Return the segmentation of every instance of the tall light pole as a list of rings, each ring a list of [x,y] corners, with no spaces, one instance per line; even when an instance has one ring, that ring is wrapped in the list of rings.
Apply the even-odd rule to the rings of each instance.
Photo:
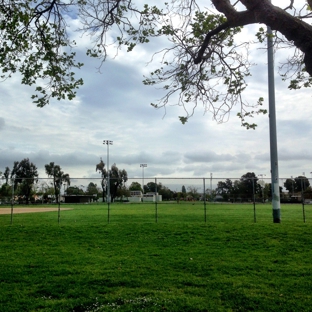
[[[279,177],[278,162],[277,139],[276,120],[275,97],[274,69],[274,63],[273,38],[271,27],[268,26],[267,28],[268,62],[268,78],[269,100],[269,116],[270,148],[271,170],[271,180],[273,215],[273,223],[280,223],[281,221],[280,195],[279,188]]]
[[[147,164],[140,164],[140,167],[142,167],[142,185],[143,195],[144,193],[144,168],[147,167]]]
[[[103,144],[106,145],[107,145],[107,200],[108,206],[110,203],[110,197],[111,199],[110,192],[110,178],[109,161],[109,145],[113,145],[113,141],[109,140],[103,140]]]

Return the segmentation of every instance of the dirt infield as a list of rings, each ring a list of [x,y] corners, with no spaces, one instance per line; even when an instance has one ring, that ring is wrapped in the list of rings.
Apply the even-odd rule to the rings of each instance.
[[[13,210],[13,214],[24,213],[28,213],[45,212],[58,211],[58,208],[51,208],[41,207],[35,208],[23,207],[15,208],[14,206]],[[0,208],[0,214],[11,214],[11,208]],[[70,210],[73,208],[62,208],[60,210]]]

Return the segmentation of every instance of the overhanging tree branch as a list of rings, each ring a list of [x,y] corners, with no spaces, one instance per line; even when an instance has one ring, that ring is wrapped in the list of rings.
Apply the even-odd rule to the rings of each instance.
[[[160,68],[154,71],[143,82],[148,85],[160,85],[166,93],[155,107],[164,107],[172,103],[183,106],[187,114],[180,119],[185,122],[200,102],[206,111],[212,111],[214,119],[220,123],[238,103],[241,119],[245,115],[251,116],[258,111],[253,110],[254,105],[243,99],[243,92],[247,86],[246,77],[250,76],[248,56],[249,42],[239,42],[235,39],[243,26],[257,23],[267,25],[277,32],[276,48],[287,41],[289,45],[298,49],[290,59],[289,66],[283,77],[291,76],[290,88],[312,87],[312,27],[310,23],[312,0],[308,0],[300,9],[296,11],[294,0],[288,0],[288,5],[286,9],[275,6],[268,0],[238,0],[233,4],[228,0],[211,0],[218,14],[201,5],[195,0],[173,0],[163,6],[146,4],[139,8],[135,5],[135,0],[23,0],[2,0],[0,4],[0,58],[1,78],[5,79],[20,71],[22,84],[35,85],[35,93],[32,97],[37,106],[45,106],[53,97],[59,100],[74,98],[78,87],[84,82],[80,79],[76,79],[73,70],[84,65],[76,61],[76,54],[70,50],[75,44],[66,32],[68,18],[73,14],[80,22],[80,31],[92,37],[92,42],[87,52],[89,56],[100,58],[100,63],[104,62],[110,47],[115,45],[117,54],[124,45],[129,53],[139,44],[146,44],[156,37],[167,37],[169,46],[160,48],[163,55],[160,62]],[[255,34],[261,42],[261,36],[266,36],[265,30]],[[305,9],[308,14],[300,14]]]
[[[230,23],[226,22],[224,23],[208,33],[205,37],[205,39],[200,49],[197,54],[197,56],[194,60],[194,64],[198,64],[203,61],[203,56],[205,52],[208,47],[210,40],[213,36],[228,28]]]

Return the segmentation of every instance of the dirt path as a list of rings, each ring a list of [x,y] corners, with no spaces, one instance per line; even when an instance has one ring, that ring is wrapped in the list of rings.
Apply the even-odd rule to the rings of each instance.
[[[58,208],[54,208],[38,207],[34,208],[24,207],[15,208],[14,206],[13,210],[13,214],[24,213],[30,213],[43,212],[58,211]],[[11,208],[0,208],[0,214],[11,214]],[[61,208],[61,210],[70,210],[73,208]]]

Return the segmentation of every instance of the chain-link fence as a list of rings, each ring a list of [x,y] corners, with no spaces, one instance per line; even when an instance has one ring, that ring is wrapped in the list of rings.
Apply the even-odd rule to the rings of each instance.
[[[149,203],[155,206],[155,218],[157,222],[157,206],[166,203],[189,203],[201,205],[204,221],[206,221],[206,205],[213,203],[247,203],[254,207],[254,218],[256,222],[255,205],[270,202],[272,197],[271,179],[247,174],[239,178],[219,178],[211,176],[207,178],[175,178],[155,177],[129,178],[125,181],[122,177],[88,178],[71,178],[69,182],[50,178],[26,179],[1,179],[0,202],[2,207],[11,207],[11,213],[14,213],[14,207],[26,205],[48,206],[56,205],[60,209],[60,205],[75,204],[108,204],[108,221],[110,216],[109,209],[111,204],[119,202],[126,203]],[[304,213],[304,205],[312,203],[312,197],[311,180],[303,176],[279,179],[280,192],[279,197],[282,204],[293,203],[302,204]]]
[[[266,178],[249,177],[243,178],[188,178],[128,178],[126,182],[117,178],[111,177],[109,182],[110,186],[110,198],[111,202],[118,201],[166,201],[170,200],[179,201],[199,201],[220,202],[266,202],[272,199],[271,183],[270,179]],[[58,201],[72,203],[107,201],[108,179],[94,178],[72,178],[70,183],[64,182],[60,183],[48,178],[41,178],[36,181],[26,178],[18,181],[14,180],[5,181],[4,179],[0,180],[0,202],[2,205],[14,203],[17,204],[45,204],[58,203]],[[304,177],[279,179],[280,191],[280,198],[282,203],[299,203],[304,200],[308,204],[312,199],[311,179]]]

